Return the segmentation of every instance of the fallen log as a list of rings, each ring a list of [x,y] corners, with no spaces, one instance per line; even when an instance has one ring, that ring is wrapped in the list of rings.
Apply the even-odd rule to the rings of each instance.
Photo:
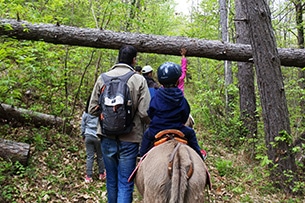
[[[5,160],[11,161],[14,162],[18,161],[19,162],[23,165],[25,166],[29,163],[28,162],[30,155],[30,145],[26,143],[17,142],[3,139],[0,139],[0,157],[1,157]]]
[[[175,36],[165,36],[123,32],[116,32],[108,30],[98,29],[80,28],[69,26],[50,24],[32,24],[26,21],[19,21],[11,19],[0,19],[0,35],[22,40],[42,41],[55,44],[61,44],[99,48],[115,49],[119,49],[122,44],[129,44],[135,46],[139,52],[163,54],[180,56],[180,49],[183,47],[188,50],[188,56],[202,57],[219,60],[223,60],[247,62],[252,62],[252,50],[250,45],[226,43],[224,42],[213,40],[207,40]],[[278,49],[281,65],[286,66],[305,67],[305,49],[280,48]]]
[[[66,121],[66,120],[56,116],[52,115],[45,114],[28,110],[22,108],[18,108],[7,104],[0,103],[0,118],[10,121],[17,121],[21,123],[30,123],[34,125],[36,127],[44,126],[55,127],[63,130],[64,133],[70,134],[72,130],[73,126],[71,122],[70,123]]]

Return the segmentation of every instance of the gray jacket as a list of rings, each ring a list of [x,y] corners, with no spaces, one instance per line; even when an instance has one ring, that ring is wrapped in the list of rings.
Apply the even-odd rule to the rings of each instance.
[[[146,80],[141,74],[135,74],[128,80],[127,84],[130,90],[132,101],[132,107],[134,116],[133,125],[134,125],[132,131],[128,134],[124,135],[120,135],[119,138],[122,141],[130,142],[134,142],[138,143],[141,142],[142,138],[145,128],[144,124],[148,124],[150,120],[148,116],[147,111],[149,107],[150,99],[150,95]],[[89,113],[96,116],[100,116],[97,110],[98,106],[98,101],[100,94],[100,88],[104,85],[104,81],[102,79],[100,75],[96,82],[92,93],[90,102],[89,107]],[[113,66],[106,74],[106,75],[110,76],[114,76],[123,75],[130,71],[134,71],[134,69],[126,64],[120,63]],[[97,134],[102,135],[101,129],[100,122],[98,122]],[[103,135],[114,139],[116,137],[112,136]]]
[[[85,112],[83,112],[81,124],[81,135],[84,137],[88,135],[91,135],[97,137],[97,131],[98,117],[91,115]]]

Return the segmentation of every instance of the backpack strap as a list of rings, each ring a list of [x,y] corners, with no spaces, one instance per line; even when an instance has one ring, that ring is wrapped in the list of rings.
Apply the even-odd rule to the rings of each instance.
[[[120,76],[123,82],[124,81],[126,84],[127,82],[131,76],[135,74],[135,72],[133,71],[129,71],[124,75]]]
[[[126,74],[117,76],[109,76],[104,73],[101,74],[101,76],[105,84],[109,83],[112,80],[118,79],[120,78],[123,82],[127,83],[127,82],[132,75],[136,73],[133,71],[128,71]]]
[[[118,76],[109,76],[104,73],[101,74],[101,77],[104,83],[104,84],[101,88],[100,93],[102,94],[104,91],[106,85],[112,80],[118,79],[119,78],[126,83],[127,83],[127,82],[132,75],[135,74],[135,71],[128,71],[126,74]],[[130,98],[130,95],[129,96]]]

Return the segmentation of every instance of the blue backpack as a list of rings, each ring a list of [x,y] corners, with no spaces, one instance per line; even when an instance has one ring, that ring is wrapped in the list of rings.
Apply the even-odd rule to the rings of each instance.
[[[101,112],[100,115],[100,122],[103,134],[105,135],[116,136],[130,133],[132,129],[133,125],[132,108],[132,102],[129,89],[127,82],[129,79],[136,72],[130,71],[124,75],[111,77],[113,76],[107,76],[104,72],[101,76],[104,82],[104,84],[101,90],[99,100],[99,104]]]

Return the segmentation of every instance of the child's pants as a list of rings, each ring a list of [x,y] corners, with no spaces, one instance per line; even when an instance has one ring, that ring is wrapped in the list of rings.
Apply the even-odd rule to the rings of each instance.
[[[86,151],[87,158],[86,159],[86,173],[88,177],[92,177],[93,173],[92,168],[93,170],[93,165],[95,153],[96,153],[97,157],[97,161],[99,170],[99,174],[101,174],[104,172],[105,168],[102,155],[101,149],[101,145],[100,140],[99,138],[92,135],[86,135],[85,139]]]

